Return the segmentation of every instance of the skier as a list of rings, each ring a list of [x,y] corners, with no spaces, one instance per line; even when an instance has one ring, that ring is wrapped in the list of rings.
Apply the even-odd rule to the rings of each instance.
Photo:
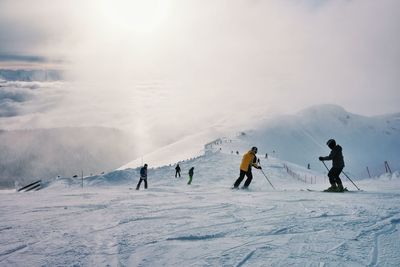
[[[257,151],[257,147],[252,147],[252,149],[243,155],[242,161],[240,167],[240,175],[235,182],[233,188],[237,189],[244,178],[246,174],[247,178],[242,188],[245,189],[249,186],[251,182],[253,177],[252,174],[252,166],[258,169],[263,169],[257,163],[257,159],[256,155]]]
[[[334,139],[330,139],[326,143],[331,150],[329,156],[323,157],[324,156],[319,157],[320,162],[321,161],[332,160],[332,167],[329,171],[328,174],[330,185],[332,186],[325,190],[325,191],[330,192],[343,192],[344,190],[342,183],[342,182],[339,176],[345,166],[342,151],[342,147],[339,145],[337,145],[335,140]]]
[[[178,174],[180,178],[181,176],[180,172],[181,170],[181,169],[179,165],[179,162],[175,168],[176,172],[175,174],[175,178],[179,177],[178,176]]]
[[[189,170],[188,175],[189,173],[189,180],[187,184],[190,185],[191,184],[194,173],[194,167],[191,167]]]
[[[137,185],[136,190],[139,190],[140,186],[142,181],[144,181],[144,186],[146,190],[148,185],[147,182],[147,169],[148,165],[147,164],[143,164],[145,165],[140,169],[140,179]]]

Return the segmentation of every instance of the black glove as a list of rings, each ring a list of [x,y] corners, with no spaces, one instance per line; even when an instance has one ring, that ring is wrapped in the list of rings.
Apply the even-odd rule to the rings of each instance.
[[[261,170],[263,168],[261,166],[257,166],[259,167],[257,168]]]
[[[319,159],[321,161],[323,161],[324,160],[322,156],[320,156]]]

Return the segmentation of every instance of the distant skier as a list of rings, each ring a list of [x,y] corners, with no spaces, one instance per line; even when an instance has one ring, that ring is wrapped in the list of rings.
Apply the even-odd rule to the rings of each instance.
[[[179,177],[177,176],[181,177],[180,171],[181,173],[181,167],[180,169],[179,162],[175,168],[176,172],[175,174],[175,178]]]
[[[190,185],[192,181],[194,173],[194,167],[191,167],[189,170],[188,175],[189,173],[189,180],[187,184]]]
[[[146,190],[148,185],[147,182],[147,169],[148,165],[147,164],[143,164],[145,165],[140,169],[140,179],[137,185],[136,190],[139,190],[140,186],[142,181],[144,181],[144,186]]]
[[[246,174],[247,178],[243,187],[245,190],[249,186],[251,182],[253,177],[252,174],[252,167],[254,167],[258,169],[263,169],[257,163],[257,159],[256,155],[257,151],[257,147],[252,147],[252,149],[243,155],[242,161],[240,167],[240,175],[235,182],[233,188],[237,189],[242,181]]]
[[[265,156],[266,159],[268,159],[268,153],[266,153]]]
[[[323,157],[319,157],[320,162],[321,161],[332,160],[332,167],[329,171],[328,174],[330,185],[332,186],[325,190],[325,191],[330,192],[343,192],[344,190],[342,183],[342,182],[339,176],[345,166],[342,151],[342,147],[339,145],[337,145],[335,140],[334,139],[330,139],[326,143],[331,150],[329,156]]]

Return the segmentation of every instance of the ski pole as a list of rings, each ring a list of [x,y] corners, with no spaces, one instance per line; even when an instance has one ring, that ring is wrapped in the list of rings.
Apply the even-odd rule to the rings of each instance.
[[[275,188],[267,177],[263,170],[261,169],[260,169],[264,176],[267,180],[274,190],[277,190]]]
[[[359,191],[361,189],[358,187],[357,186],[350,178],[343,170],[342,172],[353,184]]]
[[[328,171],[329,173],[329,169],[324,162],[325,161],[321,161],[325,167]]]
[[[347,174],[342,171],[342,172],[352,183],[359,191],[361,189],[358,187],[357,186],[348,176]],[[329,169],[326,165],[324,161],[322,161],[323,164],[328,171],[329,173]]]

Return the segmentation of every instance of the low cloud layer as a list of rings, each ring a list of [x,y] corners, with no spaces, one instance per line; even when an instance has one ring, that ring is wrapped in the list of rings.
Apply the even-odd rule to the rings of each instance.
[[[0,80],[0,129],[14,129],[37,128],[50,126],[34,122],[38,120],[47,120],[46,118],[52,117],[52,112],[59,107],[62,102],[62,100],[67,94],[66,84],[60,81],[54,82],[41,82],[11,81]]]

